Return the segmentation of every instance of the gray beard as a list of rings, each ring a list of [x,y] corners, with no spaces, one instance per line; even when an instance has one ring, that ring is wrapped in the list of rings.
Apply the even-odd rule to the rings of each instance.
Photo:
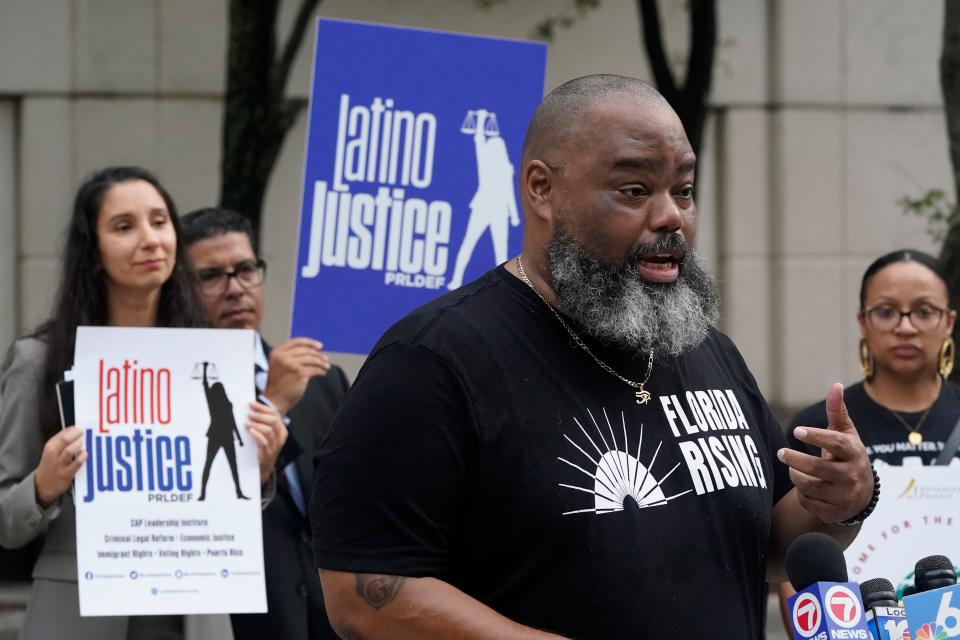
[[[654,242],[637,247],[623,265],[611,268],[601,264],[586,252],[583,247],[559,228],[548,246],[548,268],[560,311],[576,322],[583,330],[603,344],[615,346],[638,353],[653,351],[656,356],[675,356],[700,344],[719,317],[719,299],[716,285],[699,256],[676,234],[666,234]],[[685,249],[677,280],[668,284],[654,284],[643,281],[635,268],[640,256],[671,249]]]

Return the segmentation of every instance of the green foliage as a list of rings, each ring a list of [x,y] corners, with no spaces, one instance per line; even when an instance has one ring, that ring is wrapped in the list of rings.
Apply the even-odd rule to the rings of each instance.
[[[907,196],[900,198],[897,202],[904,214],[918,216],[927,220],[927,232],[935,242],[940,243],[945,239],[951,226],[960,224],[960,207],[948,201],[946,193],[940,189],[931,189],[918,198]]]

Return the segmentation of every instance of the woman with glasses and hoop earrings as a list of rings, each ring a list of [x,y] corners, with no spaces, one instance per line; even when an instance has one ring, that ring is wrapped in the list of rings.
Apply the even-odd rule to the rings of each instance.
[[[950,452],[951,436],[960,417],[960,386],[948,379],[955,361],[955,345],[951,336],[957,314],[950,306],[945,276],[937,260],[924,252],[903,249],[881,256],[867,268],[862,278],[857,319],[860,327],[859,360],[865,379],[845,389],[844,398],[849,413],[872,461],[901,466],[905,457],[919,458],[925,464],[942,464],[956,456],[956,447]],[[786,435],[792,448],[819,455],[818,451],[793,436],[796,427],[826,427],[825,400],[803,409],[791,422]],[[780,584],[781,612],[788,630],[786,600],[795,592],[787,582]]]
[[[930,255],[916,250],[899,250],[877,258],[864,272],[860,290],[860,308],[857,315],[862,337],[859,344],[859,361],[865,379],[845,390],[846,405],[872,461],[901,465],[905,457],[920,458],[924,464],[933,464],[947,442],[960,416],[960,386],[947,380],[954,366],[955,346],[951,335],[957,314],[950,306],[946,281],[939,263]],[[793,437],[794,428],[800,426],[821,427],[826,425],[825,402],[821,401],[801,411],[792,421],[787,435],[791,446],[801,450],[810,448]]]

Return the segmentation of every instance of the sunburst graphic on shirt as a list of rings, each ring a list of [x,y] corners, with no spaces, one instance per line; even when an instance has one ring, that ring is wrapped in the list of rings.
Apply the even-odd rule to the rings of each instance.
[[[592,506],[565,512],[561,515],[584,513],[606,514],[623,511],[626,503],[633,501],[640,509],[667,505],[670,501],[693,491],[689,489],[667,496],[662,485],[680,465],[680,462],[658,477],[654,470],[663,441],[659,441],[647,462],[640,461],[644,454],[643,424],[640,425],[635,455],[630,454],[633,448],[628,439],[625,415],[621,412],[622,448],[605,409],[602,415],[606,423],[606,435],[591,412],[587,410],[593,429],[586,429],[577,417],[573,419],[584,438],[582,445],[566,434],[562,435],[579,455],[571,455],[572,460],[558,456],[560,461],[582,473],[590,481],[584,486],[560,483],[559,486],[592,496]]]

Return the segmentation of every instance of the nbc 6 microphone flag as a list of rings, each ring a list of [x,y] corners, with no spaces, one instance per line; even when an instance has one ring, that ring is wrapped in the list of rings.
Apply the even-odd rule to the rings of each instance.
[[[913,635],[914,640],[944,640],[960,638],[960,585],[954,585],[907,596],[904,600],[909,628]]]

